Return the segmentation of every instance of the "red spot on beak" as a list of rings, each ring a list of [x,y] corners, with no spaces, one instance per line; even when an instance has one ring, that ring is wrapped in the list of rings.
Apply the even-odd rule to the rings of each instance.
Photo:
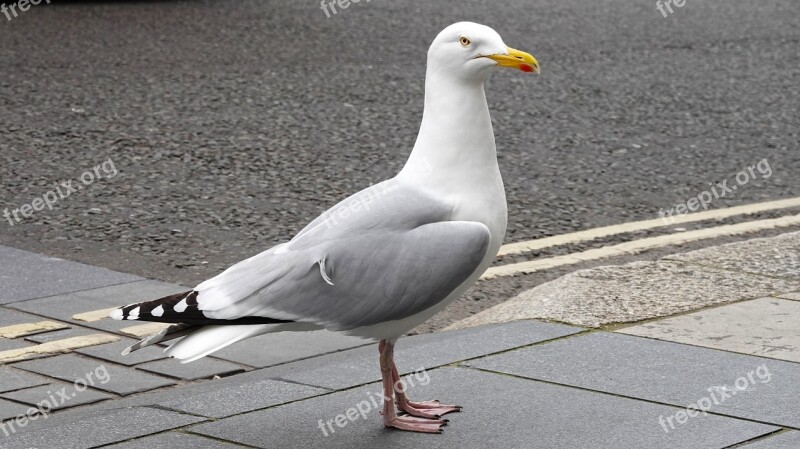
[[[534,70],[534,69],[531,65],[525,64],[521,64],[520,67],[521,70],[525,72],[533,72]]]

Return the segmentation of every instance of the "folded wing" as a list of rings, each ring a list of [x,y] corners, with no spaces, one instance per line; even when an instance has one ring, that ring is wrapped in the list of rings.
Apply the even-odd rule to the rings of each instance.
[[[218,276],[198,285],[186,304],[177,304],[183,313],[203,316],[215,322],[263,319],[314,323],[332,330],[346,330],[404,318],[431,307],[444,299],[477,269],[487,252],[490,239],[489,229],[479,222],[449,221],[453,207],[418,189],[390,180],[353,195],[312,222],[291,241],[273,248],[233,266]]]

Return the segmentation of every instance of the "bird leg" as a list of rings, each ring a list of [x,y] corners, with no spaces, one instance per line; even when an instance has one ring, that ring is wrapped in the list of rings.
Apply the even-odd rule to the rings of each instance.
[[[439,419],[431,419],[427,417],[421,417],[406,415],[398,416],[396,412],[394,403],[395,391],[394,373],[396,372],[393,360],[393,352],[394,344],[387,340],[381,340],[379,343],[380,361],[383,389],[383,411],[382,413],[385,427],[417,432],[432,433],[442,433],[441,427],[445,425],[447,421]]]

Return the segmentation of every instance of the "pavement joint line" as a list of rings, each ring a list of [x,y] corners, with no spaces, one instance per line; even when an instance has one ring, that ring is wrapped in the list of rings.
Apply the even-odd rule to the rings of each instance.
[[[56,330],[68,329],[71,327],[63,323],[52,321],[42,321],[34,323],[26,323],[8,326],[4,327],[0,327],[0,337],[10,339],[14,339],[38,334]]]
[[[559,324],[580,329],[579,332],[552,338],[506,349],[488,354],[478,356],[453,362],[449,364],[440,366],[459,366],[463,363],[486,357],[498,355],[523,349],[546,344],[561,340],[569,339],[575,337],[581,336],[600,331],[600,329],[592,328],[586,328],[567,323],[561,323],[553,321],[544,321],[536,319],[525,319],[520,321],[532,321],[542,323],[555,324]]]
[[[317,396],[333,393],[340,391],[345,391],[367,385],[374,382],[373,381],[341,389],[333,389],[331,388],[313,384],[294,381],[283,377],[276,377],[272,378],[267,378],[269,379],[277,381],[315,388],[328,390],[324,393]]]
[[[110,334],[92,334],[92,335],[73,337],[44,343],[38,345],[9,350],[0,352],[0,364],[7,363],[16,362],[44,356],[68,353],[75,349],[92,346],[96,346],[108,343],[119,341],[120,337]]]
[[[658,218],[607,226],[560,235],[506,244],[501,247],[498,253],[499,258],[508,255],[520,254],[550,247],[593,240],[604,237],[661,227],[666,227],[680,224],[726,218],[741,215],[750,215],[761,212],[773,210],[800,207],[800,197],[744,205],[674,216],[669,220]]]
[[[657,405],[667,406],[681,410],[685,410],[687,406],[661,402],[649,399],[626,395],[607,391],[597,390],[580,386],[533,378],[515,374],[496,371],[483,368],[464,366],[461,369],[468,369],[476,371],[506,376],[533,382],[537,382],[595,393],[620,398],[635,400]],[[741,421],[757,423],[785,429],[800,430],[800,427],[794,427],[784,424],[773,423],[754,419],[750,419],[718,412],[707,410],[708,414],[735,419]]]
[[[163,434],[168,434],[174,432],[190,434],[184,430],[189,426],[177,427],[179,428],[166,429],[156,432],[116,441],[96,446],[92,446],[92,448],[102,448],[143,439]],[[190,424],[195,425],[209,423],[217,420],[200,415],[196,415],[159,406],[146,405],[144,406],[136,406],[140,408],[149,408],[196,417],[205,419],[207,421]],[[229,444],[242,446],[241,444],[199,434],[191,434],[223,442]],[[251,446],[243,446],[250,448]]]
[[[786,428],[781,428],[781,429],[743,441],[734,444],[721,449],[736,449],[745,448],[752,443],[767,440],[781,434],[789,432],[790,430]]]
[[[32,386],[25,386],[9,390],[3,392],[2,395],[22,391],[28,389],[36,388],[45,385],[52,384],[52,382],[48,382],[47,384]],[[54,378],[36,373],[28,371],[20,370],[25,372],[25,374],[29,374],[34,375],[38,377],[43,377],[49,381],[54,380],[58,381],[59,379]],[[9,419],[14,419],[13,417]]]
[[[502,350],[463,359],[452,362],[434,366],[429,368],[423,368],[426,370],[431,369],[430,370],[453,366],[460,366],[462,363],[486,357],[493,356],[534,346],[550,343],[556,341],[590,333],[597,330],[596,329],[586,328],[569,324],[563,323],[563,325],[579,329],[579,331],[575,333],[547,339]],[[524,321],[533,321],[542,323],[555,324],[549,322],[532,319]],[[415,371],[410,371],[404,374],[411,374]]]
[[[737,235],[758,231],[791,226],[800,225],[800,214],[770,219],[758,220],[695,230],[678,233],[646,238],[588,250],[577,253],[499,266],[488,268],[479,280],[486,280],[520,274],[529,274],[556,267],[575,264],[583,261],[596,260],[617,255],[619,251],[632,255],[651,249],[682,244],[712,238]]]
[[[128,368],[145,373],[154,375],[176,381],[183,380],[188,380],[178,375],[174,375],[146,369],[140,366],[152,362],[168,361],[178,363],[178,360],[174,360],[170,357],[165,359],[160,360],[146,361],[135,365],[127,366]],[[222,359],[206,356],[205,359],[210,360],[215,360],[229,363],[230,364],[235,365],[242,370],[225,374],[212,374],[211,377],[202,377],[195,380],[200,381],[208,381],[215,380],[214,377],[221,379],[235,376],[239,374],[243,374],[252,371],[247,369],[246,366],[239,363]]]
[[[302,386],[309,387],[326,390],[330,392],[335,392],[341,390],[332,389],[332,388],[315,385],[297,381],[289,379],[282,377],[276,377],[272,378],[268,378],[268,379],[287,383]],[[266,368],[260,368],[263,369],[267,369],[272,367],[268,367]],[[362,384],[365,385],[367,384]]]
[[[194,432],[187,428],[190,426],[185,426],[172,431],[194,436],[198,436],[226,444],[231,445],[235,448],[238,447],[256,449],[263,449],[257,446],[253,446],[240,442],[228,440],[213,436],[197,433]]]
[[[75,405],[65,408],[56,408],[51,411],[50,414],[62,414],[82,409],[87,409],[109,401],[117,400],[123,398],[119,395],[109,391],[101,390],[92,386],[87,386],[87,391],[91,391],[105,394],[110,396],[110,397],[93,402]],[[28,371],[25,371],[26,373],[43,377],[51,381],[49,385],[69,383],[71,383],[65,379],[55,378]],[[2,397],[1,399],[21,404],[30,407],[30,404],[12,398]],[[3,392],[2,395],[17,392],[36,387],[25,387]],[[16,416],[2,421],[3,423],[11,421],[16,419]]]
[[[4,304],[4,306],[18,310],[23,311],[13,306],[16,304],[20,304],[25,302],[38,300],[61,296],[74,294],[78,293],[121,285],[137,283],[142,282],[148,281],[151,279],[143,279],[145,278],[139,280],[123,282],[105,285],[99,287],[95,287],[72,291],[43,296],[34,298],[30,298],[22,300],[12,302]],[[91,266],[92,265],[84,264],[83,265]]]
[[[180,414],[189,416],[193,417],[202,418],[206,420],[215,420],[216,422],[217,418],[213,418],[183,410],[175,409],[159,404],[146,404],[138,407],[148,408]]]
[[[202,415],[196,415],[182,410],[172,409],[166,406],[158,404],[141,405],[136,407],[149,407],[167,411],[179,413],[203,418],[209,421],[213,422],[247,414],[287,405],[337,393],[359,388],[372,383],[381,382],[377,381],[336,390],[324,387],[285,380],[280,378],[266,378],[269,380],[284,382],[325,390],[324,392],[310,396],[292,400],[278,404],[275,404],[260,408],[240,412],[225,416],[221,418],[210,417]],[[195,423],[188,426],[193,426],[202,423]],[[146,393],[151,393],[158,390],[153,390]],[[184,429],[184,426],[179,429]]]
[[[239,447],[251,449],[263,449],[257,446],[252,446],[241,442],[237,442],[223,439],[218,437],[197,433],[188,428],[190,426],[185,426],[172,431],[194,436],[198,436],[233,446],[234,448]]]
[[[206,359],[220,361],[230,363],[244,368],[244,372],[248,372],[256,370],[261,368],[251,365],[246,364],[238,361],[230,360],[223,358],[217,354],[213,353],[203,357]],[[173,343],[163,342],[165,343],[160,343],[155,346],[165,352]],[[244,374],[242,373],[233,373],[235,374],[221,375],[220,374],[220,378],[232,377],[238,374]],[[153,360],[139,363],[131,366],[137,366],[146,363],[154,362],[158,360]],[[160,360],[173,360],[173,358],[176,363],[179,360],[172,357],[168,357]],[[168,346],[161,346],[161,344],[168,344]],[[197,380],[203,380],[202,378]]]
[[[274,368],[280,366],[286,365],[291,363],[298,362],[311,359],[318,357],[334,354],[352,349],[356,349],[375,344],[375,342],[368,342],[360,345],[344,348],[345,349],[334,350],[327,352],[320,353],[300,358],[281,362],[271,365],[260,367],[247,365],[240,362],[235,362],[216,356],[216,357],[229,362],[235,363],[252,368],[253,370],[257,370],[270,368]],[[206,357],[214,357],[212,354]]]
[[[660,342],[663,343],[667,343],[678,344],[702,349],[711,350],[733,354],[742,355],[764,359],[771,361],[783,362],[785,363],[800,364],[800,362],[782,359],[773,358],[768,356],[736,351],[714,347],[699,345],[701,344],[689,343],[680,341],[666,340],[650,336],[632,334],[628,334],[620,332],[615,332],[615,333],[632,337],[637,337]]]
[[[774,296],[756,295],[757,296],[748,297],[732,301],[713,304],[709,304],[705,306],[694,309],[679,312],[664,316],[654,317],[632,322],[616,323],[608,323],[595,329],[609,332],[622,333],[618,331],[628,328],[659,321],[689,315],[695,313],[714,309],[764,298],[768,298],[788,300],[788,299]]]

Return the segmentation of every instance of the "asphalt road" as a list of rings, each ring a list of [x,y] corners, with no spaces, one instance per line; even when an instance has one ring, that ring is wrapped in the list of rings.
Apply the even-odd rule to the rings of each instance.
[[[327,18],[316,0],[270,1],[58,2],[36,6],[9,21],[0,14],[0,208],[16,209],[54,190],[58,181],[75,179],[101,165],[89,184],[19,222],[0,221],[1,244],[189,285],[215,274],[235,262],[285,240],[333,203],[398,171],[410,151],[421,116],[426,48],[440,29],[457,20],[471,20],[493,26],[510,46],[535,54],[543,69],[539,77],[508,71],[494,75],[487,88],[509,205],[508,241],[517,241],[653,217],[766,159],[769,169],[710,205],[724,207],[800,195],[800,30],[800,8],[795,0],[691,0],[664,18],[652,0],[576,0],[423,2],[363,0]],[[519,290],[507,285],[467,294],[483,308]]]

